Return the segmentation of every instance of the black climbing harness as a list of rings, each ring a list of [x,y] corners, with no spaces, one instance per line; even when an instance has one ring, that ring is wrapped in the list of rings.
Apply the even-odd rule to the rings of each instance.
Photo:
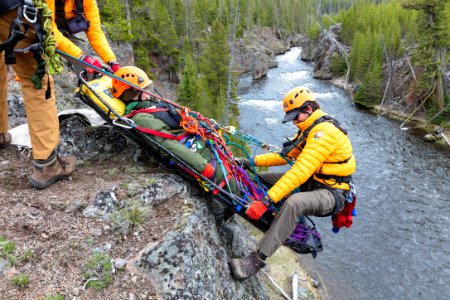
[[[75,17],[70,19],[66,19],[65,10],[64,8],[65,4],[65,0],[55,0],[55,22],[59,30],[65,35],[71,35],[88,30],[90,25],[89,21],[85,18],[84,11],[83,0],[75,0]]]
[[[33,52],[37,64],[37,68],[36,72],[37,78],[33,78],[33,82],[37,88],[40,88],[40,81],[47,72],[45,62],[42,57],[44,36],[44,29],[43,29],[41,16],[39,10],[34,5],[32,0],[2,0],[0,6],[0,14],[2,14],[17,9],[17,16],[11,23],[8,40],[0,44],[0,52],[5,51],[5,62],[7,65],[16,64],[16,53],[22,53]],[[15,48],[18,42],[25,38],[26,32],[30,29],[31,25],[34,28],[36,35],[35,43],[32,44],[24,48]],[[46,95],[46,99],[50,98],[51,94],[50,89],[50,80],[48,80]]]

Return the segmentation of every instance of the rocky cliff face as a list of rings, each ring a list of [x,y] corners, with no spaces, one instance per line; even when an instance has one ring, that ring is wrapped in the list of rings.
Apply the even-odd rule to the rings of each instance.
[[[148,241],[136,256],[126,261],[127,270],[133,276],[145,278],[152,283],[155,294],[164,299],[270,299],[269,294],[270,288],[260,275],[245,281],[237,281],[232,278],[228,265],[228,257],[242,257],[256,249],[255,239],[236,216],[225,222],[221,204],[198,189],[195,183],[187,181],[176,175],[159,173],[148,174],[151,183],[141,186],[142,192],[124,201],[118,201],[115,190],[99,191],[83,212],[84,217],[100,220],[106,224],[110,223],[114,214],[129,203],[136,202],[147,210],[150,216],[161,219],[161,223],[167,224],[166,234],[156,241]],[[61,122],[63,143],[60,151],[64,154],[74,154],[79,158],[87,162],[93,159],[104,159],[108,156],[120,156],[130,161],[145,161],[142,153],[133,141],[129,140],[108,127],[85,128],[85,123],[77,117],[71,117]],[[176,207],[172,210],[168,210],[165,215],[160,213],[156,215],[154,207],[176,202]],[[172,220],[169,226],[166,220]]]
[[[275,57],[276,55],[284,53],[292,46],[299,46],[302,39],[302,35],[297,35],[291,36],[286,34],[282,34],[283,38],[272,29],[268,28],[263,28],[250,32],[246,32],[243,37],[237,40],[234,55],[234,67],[237,72],[242,73],[250,73],[254,79],[257,79],[266,76],[269,69],[278,66]]]
[[[310,42],[310,46],[313,45],[315,46],[310,49],[306,50],[306,57],[313,57],[314,64],[314,68],[312,76],[318,79],[329,80],[333,78],[333,75],[331,71],[331,59],[336,56],[340,56],[342,55],[339,48],[334,40],[329,37],[331,36],[335,37],[338,42],[342,42],[338,39],[340,38],[341,27],[337,25],[330,28],[330,35],[326,35],[322,34],[318,42]]]
[[[110,224],[113,215],[134,201],[146,209],[155,222],[171,219],[170,225],[165,228],[166,234],[159,240],[144,241],[144,245],[134,257],[127,259],[126,266],[129,273],[133,276],[138,276],[152,283],[155,294],[164,299],[279,299],[260,275],[244,281],[236,281],[231,275],[228,265],[228,257],[243,257],[256,248],[256,241],[238,217],[234,216],[226,222],[224,218],[223,206],[210,195],[200,191],[195,182],[187,181],[176,175],[160,173],[148,174],[150,183],[141,187],[142,191],[125,201],[118,200],[117,192],[113,190],[98,191],[92,202],[83,211],[84,217],[100,220],[106,224]],[[128,161],[145,161],[149,159],[136,144],[109,127],[86,127],[86,121],[77,116],[65,119],[61,123],[62,135],[61,154],[75,155],[82,161],[87,162],[119,156]],[[168,210],[165,215],[155,215],[153,207],[174,203],[178,203],[176,209]],[[304,292],[311,288],[309,284],[300,286],[306,298],[314,292]]]

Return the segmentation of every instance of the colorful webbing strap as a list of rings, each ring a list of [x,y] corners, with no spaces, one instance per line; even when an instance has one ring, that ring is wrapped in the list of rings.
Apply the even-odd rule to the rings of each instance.
[[[169,134],[165,133],[155,130],[139,126],[136,126],[135,128],[142,132],[160,137],[178,141],[184,138],[187,134],[188,133],[185,133],[179,136]]]
[[[187,134],[187,133],[182,134],[178,136],[166,133],[136,125],[135,128],[142,132],[160,137],[178,141],[182,140]],[[138,110],[134,111],[129,114],[124,117],[126,118],[130,118],[140,113],[152,113],[168,111],[168,109],[162,108],[145,108]]]
[[[149,113],[164,112],[169,110],[165,108],[143,108],[141,109],[132,111],[132,112],[125,116],[123,117],[128,118],[130,118],[136,115],[136,114],[143,113]]]

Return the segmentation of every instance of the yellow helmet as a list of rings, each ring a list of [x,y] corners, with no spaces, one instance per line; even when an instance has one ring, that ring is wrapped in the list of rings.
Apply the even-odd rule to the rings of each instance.
[[[293,120],[297,117],[300,112],[300,108],[308,101],[316,101],[314,96],[312,92],[307,87],[303,86],[299,86],[294,88],[287,93],[283,99],[283,109],[286,114],[282,122],[285,123]]]
[[[116,71],[114,75],[123,79],[133,84],[142,88],[146,88],[152,84],[152,82],[144,71],[134,66],[125,66]],[[120,98],[125,91],[131,88],[130,85],[116,79],[113,79],[112,84],[112,95],[116,98]]]

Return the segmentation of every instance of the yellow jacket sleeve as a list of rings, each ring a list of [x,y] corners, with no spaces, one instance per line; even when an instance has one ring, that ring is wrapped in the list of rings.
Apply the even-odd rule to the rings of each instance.
[[[279,166],[287,164],[286,160],[282,158],[279,154],[273,153],[265,153],[267,154],[262,154],[254,156],[254,162],[255,166],[262,167]]]
[[[86,33],[90,43],[92,47],[105,63],[112,61],[116,61],[116,58],[101,28],[101,24],[99,11],[96,0],[84,0],[84,10],[86,19],[90,22],[90,26]]]

